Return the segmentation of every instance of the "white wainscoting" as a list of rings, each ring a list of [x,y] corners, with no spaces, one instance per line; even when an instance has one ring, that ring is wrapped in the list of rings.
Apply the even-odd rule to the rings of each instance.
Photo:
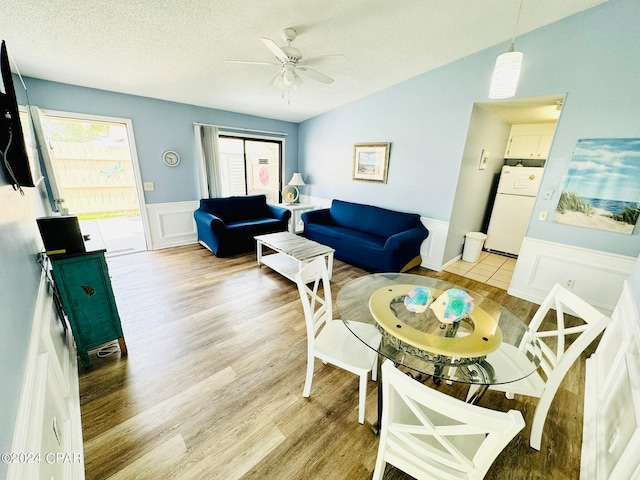
[[[421,266],[427,268],[437,271],[441,271],[443,267],[443,260],[449,226],[448,222],[421,217],[422,222],[429,232],[429,236],[423,242],[421,246],[420,251],[422,258]]]
[[[9,462],[7,480],[42,479],[57,479],[84,480],[85,474],[76,350],[69,325],[65,330],[55,311],[52,292],[43,276],[41,280],[34,316],[30,342],[12,446],[12,454],[19,455]],[[30,457],[19,457],[20,454],[34,456]]]
[[[612,315],[612,322],[605,331],[594,354],[586,362],[583,437],[580,476],[580,480],[593,480],[640,479],[640,460],[637,452],[640,447],[640,316],[629,285],[626,281],[620,299]]]
[[[185,201],[183,202],[148,204],[146,208],[151,238],[151,249],[154,250],[192,244],[197,242],[197,235],[193,216],[193,212],[199,207],[199,201]]]
[[[567,286],[578,295],[605,313],[610,314],[614,309],[622,291],[624,281],[628,279],[637,258],[635,258],[529,238],[524,238],[508,293],[517,297],[540,304],[555,282]]]

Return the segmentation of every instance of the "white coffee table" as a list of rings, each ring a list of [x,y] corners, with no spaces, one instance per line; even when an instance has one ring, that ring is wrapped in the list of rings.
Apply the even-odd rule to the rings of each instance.
[[[257,243],[257,261],[259,266],[266,265],[290,280],[295,281],[295,276],[301,269],[305,265],[315,259],[322,256],[326,258],[329,277],[331,278],[333,265],[334,249],[316,242],[294,234],[289,232],[278,232],[276,233],[254,236]],[[264,245],[275,252],[267,255],[263,255],[263,249]]]

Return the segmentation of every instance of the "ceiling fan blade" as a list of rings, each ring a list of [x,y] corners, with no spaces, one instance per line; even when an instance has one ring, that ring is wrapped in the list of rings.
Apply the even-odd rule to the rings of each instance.
[[[298,65],[310,66],[333,65],[346,63],[346,57],[341,54],[335,54],[331,55],[326,55],[311,57],[307,59],[303,59],[298,62]]]
[[[279,59],[284,62],[288,61],[288,58],[284,51],[273,41],[267,38],[261,37],[262,41],[269,50]]]
[[[335,80],[315,70],[305,67],[298,67],[297,70],[302,74],[308,77],[325,84],[330,84]]]
[[[225,63],[244,64],[268,65],[280,65],[278,64],[273,62],[255,61],[235,60],[224,60]]]

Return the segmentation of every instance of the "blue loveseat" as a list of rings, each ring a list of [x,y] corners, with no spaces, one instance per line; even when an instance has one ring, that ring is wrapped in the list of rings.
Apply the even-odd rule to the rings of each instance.
[[[205,199],[201,199],[199,208],[194,212],[198,242],[207,248],[218,257],[222,257],[250,251],[255,248],[254,236],[287,230],[291,212],[284,208],[267,204],[265,195],[250,195]]]
[[[301,217],[304,223],[304,236],[319,243],[330,246],[335,249],[335,257],[346,262],[373,272],[402,272],[419,265],[421,261],[420,248],[422,241],[428,237],[428,231],[421,222],[418,214],[404,213],[373,206],[337,200],[333,200],[330,208],[315,210],[303,213]]]

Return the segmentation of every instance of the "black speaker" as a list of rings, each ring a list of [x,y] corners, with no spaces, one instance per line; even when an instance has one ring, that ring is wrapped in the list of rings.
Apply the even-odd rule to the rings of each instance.
[[[83,253],[86,251],[83,236],[79,224],[77,216],[52,216],[50,217],[42,217],[36,219],[46,253],[50,256],[54,255]]]

